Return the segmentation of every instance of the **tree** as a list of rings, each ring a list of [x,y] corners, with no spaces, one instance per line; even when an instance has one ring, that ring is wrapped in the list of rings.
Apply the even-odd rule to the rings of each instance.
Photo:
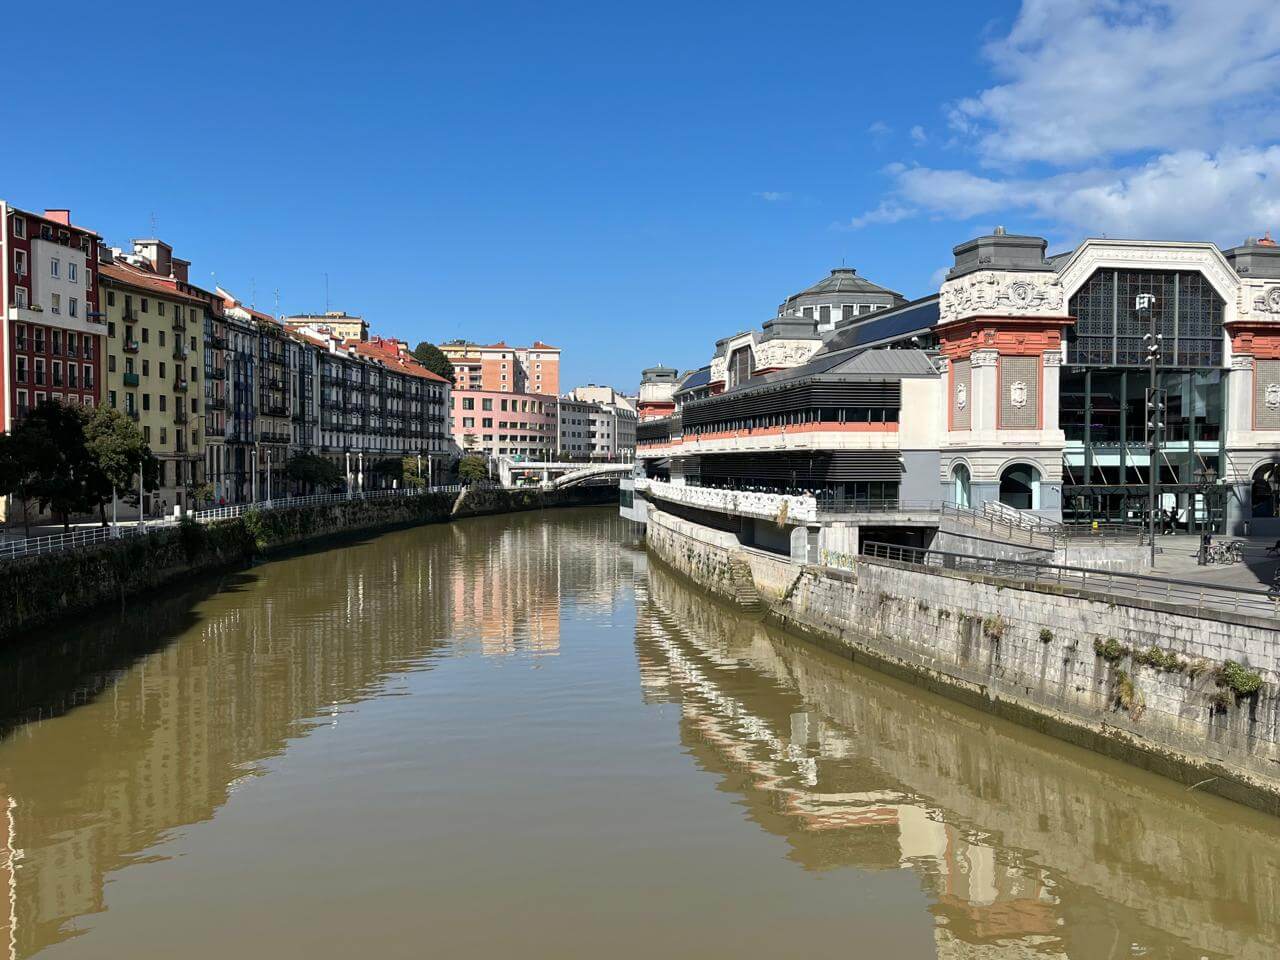
[[[370,467],[370,473],[381,478],[386,482],[399,481],[404,479],[404,464],[402,459],[397,457],[378,458]]]
[[[12,432],[17,441],[23,500],[34,499],[42,509],[62,518],[64,531],[69,529],[70,514],[88,511],[93,505],[92,492],[97,482],[96,471],[86,445],[84,427],[85,415],[80,408],[47,401],[35,407]]]
[[[305,453],[296,455],[289,459],[286,466],[286,474],[290,479],[302,485],[304,489],[333,491],[343,484],[343,470],[337,463],[316,454]]]
[[[402,462],[402,478],[405,485],[414,488],[420,488],[426,486],[428,482],[430,469],[430,463],[429,458],[425,464],[420,456],[406,456]]]
[[[452,364],[440,349],[429,342],[423,341],[414,348],[413,355],[426,369],[446,379],[450,384],[454,384],[454,373]]]
[[[469,484],[482,481],[489,477],[489,471],[487,462],[485,458],[476,456],[465,456],[458,462],[458,477],[465,484]]]
[[[98,406],[90,412],[83,411],[85,444],[90,458],[91,472],[87,486],[88,499],[98,508],[101,521],[105,525],[105,504],[115,495],[134,505],[138,502],[137,476],[141,465],[143,487],[150,492],[159,488],[159,463],[152,453],[139,426],[128,416],[109,406]]]

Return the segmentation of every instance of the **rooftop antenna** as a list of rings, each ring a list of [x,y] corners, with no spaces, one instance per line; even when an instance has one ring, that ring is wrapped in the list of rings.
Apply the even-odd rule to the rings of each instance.
[[[152,238],[158,238],[158,234],[157,219],[154,211],[151,211],[150,218],[151,234]]]
[[[275,312],[278,317],[280,314],[280,299],[279,290],[277,286],[274,291]]]
[[[251,309],[256,309],[256,277],[251,277]]]

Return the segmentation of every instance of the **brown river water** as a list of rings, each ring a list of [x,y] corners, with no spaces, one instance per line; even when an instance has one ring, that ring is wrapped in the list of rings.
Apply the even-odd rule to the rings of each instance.
[[[151,598],[41,637],[0,657],[0,887],[0,954],[25,958],[733,957],[956,958],[1280,958],[1280,821],[1064,745],[869,672],[725,608],[648,559],[613,510],[591,508],[475,519],[333,544]]]

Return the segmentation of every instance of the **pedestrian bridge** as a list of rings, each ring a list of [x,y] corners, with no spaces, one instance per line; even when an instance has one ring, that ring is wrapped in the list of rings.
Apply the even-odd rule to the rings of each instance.
[[[520,480],[532,477],[540,479],[545,487],[556,489],[567,487],[592,480],[626,476],[632,473],[634,464],[619,462],[565,462],[513,461],[505,458],[499,460],[500,477],[504,486],[516,485]]]

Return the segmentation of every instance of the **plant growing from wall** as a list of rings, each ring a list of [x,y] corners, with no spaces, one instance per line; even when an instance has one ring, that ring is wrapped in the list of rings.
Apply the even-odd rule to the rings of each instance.
[[[1049,628],[1042,628],[1039,632],[1039,638],[1041,643],[1048,644],[1054,640],[1054,634]]]
[[[1181,672],[1187,669],[1188,663],[1180,659],[1173,650],[1165,650],[1153,645],[1150,649],[1133,653],[1133,662],[1164,672]]]
[[[1218,669],[1215,681],[1218,686],[1234,692],[1237,697],[1248,697],[1257,694],[1262,685],[1262,678],[1260,674],[1249,670],[1237,662],[1228,660]]]
[[[1135,687],[1132,676],[1125,670],[1117,669],[1114,674],[1114,693],[1117,706],[1127,711],[1136,719],[1141,714],[1143,706],[1141,694]]]
[[[1115,637],[1109,637],[1104,640],[1097,637],[1094,642],[1095,654],[1112,663],[1117,662],[1131,653],[1130,648],[1122,644]]]
[[[986,618],[983,622],[983,634],[994,642],[998,642],[1003,638],[1007,625],[1006,621],[998,614]]]

